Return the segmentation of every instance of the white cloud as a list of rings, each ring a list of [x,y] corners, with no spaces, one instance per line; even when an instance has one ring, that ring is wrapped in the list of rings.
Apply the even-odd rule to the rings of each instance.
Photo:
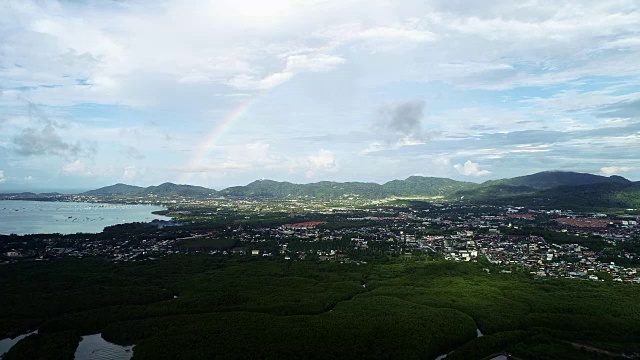
[[[125,180],[133,180],[137,177],[139,172],[136,166],[128,166],[124,168],[124,171],[122,177]]]
[[[389,27],[375,27],[360,31],[355,38],[368,39],[373,39],[393,41],[399,41],[406,40],[414,42],[422,42],[432,40],[434,40],[435,36],[432,32],[412,29],[408,29]]]
[[[85,163],[78,159],[74,161],[63,165],[62,169],[63,173],[68,175],[85,176],[90,176],[94,175],[92,171],[90,171]]]
[[[481,170],[478,163],[475,163],[468,159],[464,164],[456,164],[452,166],[461,174],[467,176],[478,177],[488,175],[492,173],[487,170]]]
[[[336,157],[334,152],[325,149],[321,149],[316,153],[308,156],[307,161],[306,168],[307,166],[306,177],[308,178],[313,177],[320,173],[334,172],[337,170]]]
[[[372,53],[391,52],[397,50],[407,50],[421,45],[426,42],[436,41],[437,35],[429,31],[402,27],[388,26],[379,26],[359,30],[346,38],[357,48],[361,48],[366,51]]]
[[[0,170],[0,183],[4,182],[6,181],[6,177],[4,173],[4,171]]]
[[[330,70],[345,62],[344,58],[323,54],[306,54],[304,55],[293,55],[286,57],[286,64],[284,69],[280,72],[274,73],[262,78],[257,78],[251,75],[244,74],[238,75],[229,81],[228,84],[240,90],[266,90],[279,85],[293,78],[297,73],[304,72],[322,72]]]
[[[233,170],[250,169],[251,165],[245,163],[231,162],[226,162],[219,164],[211,164],[199,165],[183,168],[177,169],[181,172],[186,173],[211,173],[229,170]]]
[[[306,54],[304,55],[294,55],[288,56],[285,71],[294,72],[304,71],[321,72],[330,70],[341,64],[345,63],[345,59],[341,57],[324,54]]]
[[[615,175],[619,175],[622,173],[628,172],[634,169],[632,167],[620,166],[609,166],[607,167],[603,167],[600,169],[600,173],[607,176]]]
[[[137,105],[146,104],[154,97],[147,91],[160,77],[171,78],[176,86],[190,87],[200,83],[226,85],[247,90],[268,90],[306,71],[328,71],[356,57],[367,61],[359,64],[368,77],[394,82],[401,80],[440,80],[471,87],[496,88],[564,82],[591,75],[635,74],[640,70],[636,35],[640,18],[637,5],[621,0],[598,4],[581,4],[562,2],[536,5],[498,2],[479,7],[469,2],[457,2],[448,6],[441,2],[406,1],[391,3],[383,1],[270,1],[268,5],[260,1],[211,1],[194,4],[168,0],[159,5],[154,1],[143,0],[135,3],[95,3],[89,7],[74,2],[13,0],[0,5],[3,16],[0,35],[7,66],[0,73],[4,87],[60,85],[56,88],[33,89],[33,100],[40,102],[101,102]],[[399,47],[410,52],[398,58],[386,58],[383,50]],[[168,86],[160,91],[176,94],[175,86]],[[210,93],[210,89],[199,89],[200,94]]]
[[[523,173],[530,164],[525,160],[556,161],[585,169],[631,168],[626,175],[637,178],[640,168],[632,154],[619,155],[638,146],[635,107],[640,66],[640,5],[628,0],[589,2],[427,1],[224,0],[198,2],[138,0],[132,2],[0,0],[0,78],[1,168],[10,173],[12,182],[33,173],[41,183],[48,178],[33,171],[78,175],[77,183],[88,182],[80,174],[100,176],[109,171],[111,181],[134,175],[135,170],[125,171],[124,166],[135,163],[139,180],[167,181],[179,176],[179,170],[242,181],[268,176],[299,181],[308,173],[334,178],[359,179],[375,171],[399,178],[430,156],[445,155],[452,159],[474,159],[498,176]],[[424,101],[424,111],[411,123],[394,122],[386,132],[372,129],[369,121],[382,103],[399,104],[412,100]],[[207,157],[195,165],[189,162],[198,151],[196,140],[234,114],[239,116]],[[52,112],[51,125],[11,114],[29,100]],[[512,136],[535,145],[545,141],[543,131],[553,131],[552,148],[513,147]],[[570,130],[594,130],[587,144],[573,143],[560,135]],[[437,170],[448,176],[464,171],[486,175],[488,170],[470,170],[462,160]],[[360,131],[371,137],[341,142],[321,137],[331,132],[343,134]],[[340,174],[326,174],[332,163],[316,151],[329,148],[340,161]],[[629,139],[605,138],[605,127],[629,126]],[[471,89],[510,89],[527,85],[527,91],[467,92]],[[392,168],[371,169],[369,165],[383,157]],[[140,119],[155,119],[158,128],[139,126]],[[257,99],[250,108],[234,113],[247,99]],[[291,139],[303,133],[316,140]],[[616,104],[628,103],[623,109],[606,108]],[[148,170],[141,180],[139,171],[143,166]],[[364,143],[372,143],[367,151],[360,149]],[[560,155],[555,147],[569,150]]]

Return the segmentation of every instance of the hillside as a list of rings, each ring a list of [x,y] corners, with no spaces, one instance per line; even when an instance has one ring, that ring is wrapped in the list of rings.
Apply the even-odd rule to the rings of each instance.
[[[344,199],[348,198],[379,199],[394,196],[445,196],[461,189],[468,189],[478,185],[473,183],[463,182],[445,178],[412,176],[404,180],[394,180],[381,185],[376,183],[354,182],[333,182],[327,181],[305,184],[296,184],[288,182],[279,182],[271,180],[257,180],[245,186],[231,187],[220,191],[220,195],[231,197],[240,197],[274,199],[310,198],[323,199]]]
[[[531,187],[519,185],[495,184],[487,186],[483,185],[463,190],[458,191],[453,194],[452,198],[463,200],[469,200],[488,201],[505,197],[510,197],[535,193],[537,190]]]
[[[147,195],[170,196],[203,197],[214,196],[217,192],[214,190],[198,186],[186,185],[181,185],[170,183],[166,183],[156,186],[142,187],[124,184],[117,184],[82,193],[81,195],[94,196],[143,196]]]
[[[604,183],[628,184],[632,182],[620,176],[611,176],[609,177],[584,173],[557,171],[546,171],[528,175],[505,179],[491,180],[484,183],[480,186],[506,185],[511,186],[524,186],[540,190],[544,189],[548,189],[560,186],[569,186],[584,185]]]
[[[541,191],[531,196],[531,198],[535,203],[547,206],[567,207],[578,208],[619,208],[626,209],[631,208],[636,209],[640,208],[640,182],[631,182],[627,183],[608,183],[592,184],[573,186],[563,186]]]
[[[500,195],[496,189],[505,189],[505,185],[496,185],[471,191],[468,197],[461,198],[462,201],[495,205],[531,206],[537,207],[571,209],[577,210],[619,209],[640,209],[640,182],[619,183],[614,182],[610,183],[601,183],[578,185],[573,186],[569,185],[540,190],[523,187],[510,187],[512,193],[504,192]],[[513,190],[518,188],[521,192]]]
[[[141,195],[175,196],[198,197],[207,197],[216,195],[217,191],[203,187],[190,185],[185,185],[170,183],[164,183],[157,186],[150,186],[137,193]]]
[[[404,180],[393,180],[384,184],[383,187],[388,193],[398,196],[446,196],[458,191],[472,189],[479,185],[475,183],[458,181],[447,178],[412,176]]]
[[[556,171],[547,171],[519,177],[487,181],[477,186],[455,192],[452,198],[459,200],[491,204],[522,204],[529,205],[534,204],[547,206],[561,204],[585,207],[603,206],[607,208],[611,198],[619,198],[618,192],[634,183],[620,176],[613,176],[609,177],[584,173]],[[615,207],[626,207],[632,203],[622,196]]]
[[[245,186],[231,187],[220,191],[220,195],[231,197],[260,198],[271,199],[313,198],[326,199],[334,199],[354,197],[363,198],[383,198],[389,196],[380,184],[372,183],[349,182],[343,183],[325,181],[321,182],[306,184],[297,184],[286,182],[279,182],[271,180],[257,180]]]
[[[137,194],[145,188],[141,187],[119,183],[114,185],[108,186],[93,190],[82,193],[81,195],[96,196],[127,196]]]
[[[181,196],[192,198],[207,198],[220,196],[231,199],[254,199],[277,200],[300,199],[382,199],[392,197],[426,197],[441,196],[451,200],[491,204],[509,204],[593,208],[640,208],[640,185],[619,176],[608,177],[584,173],[552,171],[539,173],[507,179],[492,180],[479,184],[454,180],[446,178],[412,176],[402,180],[393,180],[383,184],[364,182],[339,182],[323,181],[314,183],[300,184],[270,180],[258,180],[243,186],[229,187],[219,192],[205,187],[167,183],[145,188],[123,184],[118,184],[83,193],[83,195],[100,196],[147,196],[152,195],[163,197]]]

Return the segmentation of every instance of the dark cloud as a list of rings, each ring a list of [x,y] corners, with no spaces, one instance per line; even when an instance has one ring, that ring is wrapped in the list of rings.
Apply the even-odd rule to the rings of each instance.
[[[145,158],[145,155],[140,152],[136,147],[132,146],[126,146],[125,148],[121,149],[121,153],[128,157],[132,159],[136,159],[140,160]]]
[[[383,136],[390,142],[406,139],[417,141],[424,141],[428,138],[428,134],[424,131],[421,123],[424,113],[425,101],[418,100],[406,102],[392,107],[385,107],[378,110],[378,116],[376,124],[376,128],[381,131]]]
[[[385,149],[373,152],[368,155],[387,156],[419,156],[424,154],[445,153],[449,152],[454,153],[461,150],[469,151],[487,149],[510,149],[515,146],[524,145],[538,146],[545,145],[562,146],[569,143],[573,140],[591,140],[596,141],[609,137],[622,137],[632,135],[640,132],[640,122],[635,122],[624,126],[610,127],[587,130],[576,130],[567,132],[543,130],[528,130],[505,133],[485,133],[469,138],[458,139],[454,138],[449,138],[445,140],[436,140],[420,145],[395,149]],[[604,149],[608,149],[609,153],[614,150],[616,159],[638,159],[637,149],[623,146],[613,141],[608,144],[600,142],[597,146],[587,147],[575,144],[575,154],[564,148],[557,156],[568,156],[581,157],[590,151],[599,152],[599,157],[605,156]],[[530,157],[532,153],[522,152],[521,156]],[[545,156],[550,156],[552,152],[544,152]],[[508,156],[517,156],[512,154]]]
[[[92,156],[96,150],[95,144],[89,143],[85,144],[68,142],[59,134],[59,130],[65,127],[51,120],[45,115],[33,104],[29,104],[29,116],[37,125],[33,127],[28,127],[12,139],[14,149],[17,154],[24,156],[54,155],[66,157],[72,156],[76,157],[81,156]]]
[[[636,100],[634,101],[626,101],[620,102],[604,107],[596,116],[600,118],[636,118],[640,117],[640,100]]]

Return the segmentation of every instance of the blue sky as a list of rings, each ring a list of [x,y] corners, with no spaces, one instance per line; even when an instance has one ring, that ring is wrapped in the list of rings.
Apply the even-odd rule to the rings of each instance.
[[[413,175],[438,176],[478,182],[548,170],[572,170],[640,179],[640,13],[637,2],[491,1],[269,1],[221,0],[196,2],[136,0],[124,2],[7,0],[0,3],[0,191],[93,188],[119,182],[146,186],[167,181],[192,183],[219,189],[263,178],[301,182],[326,180],[383,182]]]

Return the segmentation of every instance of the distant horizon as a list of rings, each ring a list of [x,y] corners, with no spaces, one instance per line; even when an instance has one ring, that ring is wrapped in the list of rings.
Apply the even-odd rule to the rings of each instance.
[[[152,186],[156,186],[167,183],[178,185],[198,186],[217,191],[223,190],[227,188],[238,186],[245,186],[256,181],[260,181],[267,180],[279,182],[284,182],[301,185],[323,182],[330,182],[343,183],[350,182],[383,184],[395,180],[405,180],[411,177],[443,178],[457,181],[481,184],[488,181],[499,180],[508,178],[490,178],[480,182],[476,181],[462,180],[452,178],[435,176],[421,175],[411,175],[404,178],[395,178],[381,182],[350,180],[345,181],[321,180],[306,182],[295,182],[284,180],[279,180],[263,178],[256,179],[245,184],[239,184],[221,187],[213,187],[202,185],[164,181],[148,185],[140,185],[133,183],[118,182],[90,188],[57,188],[59,189],[48,188],[38,189],[40,188],[24,189],[3,189],[0,184],[0,194],[25,192],[42,193],[60,193],[66,195],[72,195],[107,187],[120,184],[140,187],[144,188]],[[514,178],[548,172],[579,173],[587,174],[606,177],[619,176],[633,182],[640,181],[624,176],[616,174],[607,175],[597,174],[586,172],[563,170],[545,170],[521,175],[517,175],[509,178]]]

